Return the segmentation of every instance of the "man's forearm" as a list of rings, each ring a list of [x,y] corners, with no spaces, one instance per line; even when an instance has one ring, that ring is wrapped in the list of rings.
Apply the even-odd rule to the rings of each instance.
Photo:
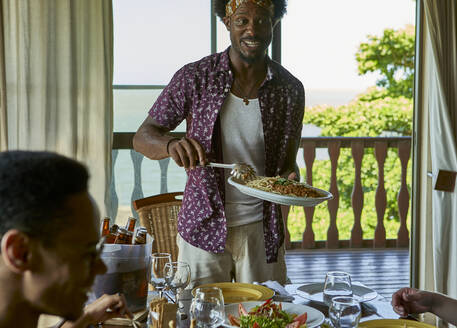
[[[154,160],[159,160],[168,157],[169,155],[166,148],[168,143],[173,137],[165,134],[167,131],[159,129],[149,124],[143,124],[138,130],[133,139],[133,146],[136,151],[141,153],[147,157]]]
[[[286,153],[285,166],[283,171],[282,169],[281,175],[286,175],[286,176],[293,172],[297,173],[297,178],[301,177],[300,176],[299,168],[296,164],[296,158],[300,142],[300,138],[289,143],[288,148],[287,150],[286,148]]]

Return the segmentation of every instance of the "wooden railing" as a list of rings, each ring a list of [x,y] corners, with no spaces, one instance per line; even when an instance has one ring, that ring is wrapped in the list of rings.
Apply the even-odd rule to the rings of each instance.
[[[291,242],[289,234],[286,228],[286,248],[339,248],[350,247],[354,248],[367,247],[409,247],[409,234],[406,223],[407,214],[409,209],[409,194],[406,181],[408,164],[410,156],[411,142],[411,137],[318,137],[310,138],[302,138],[300,146],[303,150],[303,158],[306,169],[306,183],[313,185],[313,175],[312,171],[317,148],[327,148],[331,165],[331,174],[329,190],[335,197],[327,203],[330,218],[330,222],[327,234],[327,241],[315,241],[312,225],[314,214],[314,208],[304,208],[306,225],[301,242]],[[354,183],[351,202],[354,215],[354,222],[349,240],[339,240],[339,233],[337,227],[337,217],[339,206],[339,187],[337,183],[337,167],[341,148],[350,148],[354,164]],[[373,148],[378,168],[378,179],[375,197],[375,202],[377,221],[373,240],[364,240],[361,224],[361,215],[364,205],[364,195],[361,180],[361,170],[364,152],[368,148]],[[384,221],[387,202],[386,191],[384,185],[384,165],[387,155],[388,148],[396,148],[400,160],[401,174],[400,178],[401,183],[397,199],[400,224],[396,239],[387,239]],[[134,171],[134,187],[131,198],[133,200],[144,197],[141,180],[141,164],[144,157],[133,150],[132,141],[133,133],[115,133],[113,144],[113,173],[119,149],[130,150]],[[167,174],[169,158],[159,161],[161,173],[160,193],[167,193]],[[112,210],[111,216],[116,218],[117,210],[117,196],[115,190],[115,183],[114,178],[111,188]],[[182,137],[185,133],[171,133],[175,136]]]

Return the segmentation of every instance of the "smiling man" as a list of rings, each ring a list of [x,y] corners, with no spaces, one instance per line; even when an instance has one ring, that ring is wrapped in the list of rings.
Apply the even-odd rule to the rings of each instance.
[[[101,249],[97,208],[87,190],[88,172],[83,165],[73,160],[53,153],[44,152],[12,151],[0,153],[0,236],[1,240],[0,255],[0,327],[36,327],[39,315],[43,313],[55,315],[65,318],[67,327],[84,327],[116,315],[125,310],[125,299],[120,295],[105,296],[83,310],[87,295],[96,275],[104,273],[106,268],[99,255]],[[108,308],[113,310],[109,313],[105,313]]]
[[[134,138],[134,148],[151,159],[162,159],[170,156],[179,166],[186,168],[188,177],[178,221],[178,232],[179,260],[189,262],[192,273],[191,286],[209,282],[233,281],[242,282],[264,281],[271,279],[284,283],[286,279],[283,242],[283,225],[280,206],[241,194],[227,183],[228,172],[203,166],[205,162],[247,163],[254,167],[258,175],[297,178],[296,156],[300,140],[304,110],[304,89],[300,82],[279,64],[271,60],[267,54],[275,24],[281,19],[286,10],[285,0],[214,0],[213,4],[216,14],[221,18],[230,34],[231,46],[223,52],[211,55],[181,68],[174,76],[150,110],[149,115],[140,127]],[[181,139],[172,138],[167,133],[177,127],[185,118],[187,122],[186,137]]]

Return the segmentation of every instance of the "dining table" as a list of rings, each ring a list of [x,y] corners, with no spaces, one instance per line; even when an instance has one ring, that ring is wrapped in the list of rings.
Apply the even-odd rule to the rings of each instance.
[[[371,320],[384,319],[397,319],[400,317],[393,311],[390,298],[388,298],[378,294],[377,297],[372,300],[361,303],[361,308],[362,310],[360,322]],[[287,295],[281,295],[276,291],[273,300],[276,301],[284,301],[284,296],[290,301],[295,304],[300,304],[309,306],[323,313],[326,319],[325,323],[329,323],[328,316],[328,306],[321,302],[311,300],[297,294],[297,289],[304,284],[286,284],[281,291],[286,291]],[[179,303],[180,309],[177,316],[177,328],[186,328],[190,326],[190,316],[189,311],[192,299],[191,289],[186,289],[181,293]],[[121,328],[119,324],[104,324],[100,327],[107,328]],[[156,292],[150,291],[149,294],[148,299],[157,296]],[[408,319],[414,320],[418,320],[416,317],[408,317]],[[320,327],[329,327],[324,324]],[[147,327],[145,324],[143,327]]]

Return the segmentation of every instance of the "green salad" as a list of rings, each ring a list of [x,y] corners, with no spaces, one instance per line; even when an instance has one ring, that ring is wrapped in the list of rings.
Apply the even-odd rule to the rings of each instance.
[[[238,305],[239,318],[229,314],[228,318],[231,324],[243,328],[306,328],[307,312],[299,315],[288,313],[282,309],[281,303],[277,304],[273,303],[271,299],[270,299],[261,305],[253,308],[248,312],[241,303]]]

